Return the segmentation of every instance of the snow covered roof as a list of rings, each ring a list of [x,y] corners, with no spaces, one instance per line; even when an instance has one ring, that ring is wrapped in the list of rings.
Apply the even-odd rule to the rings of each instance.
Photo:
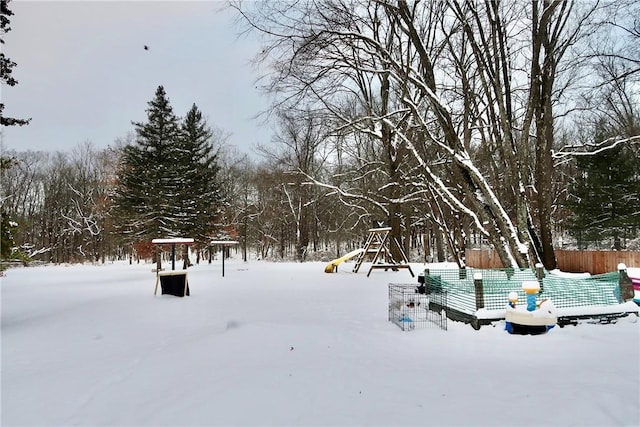
[[[194,243],[194,239],[192,238],[158,238],[152,240],[152,243],[157,244],[187,244]]]

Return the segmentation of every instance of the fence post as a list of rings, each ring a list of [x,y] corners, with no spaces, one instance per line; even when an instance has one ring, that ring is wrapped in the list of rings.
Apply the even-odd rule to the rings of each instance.
[[[623,263],[618,264],[619,278],[618,289],[620,297],[622,301],[626,301],[630,300],[634,298],[634,291],[632,282],[627,273],[627,266]]]
[[[426,268],[423,271],[422,276],[418,275],[418,280],[419,286],[418,284],[417,292],[421,294],[426,294],[430,293],[429,276],[429,270],[430,269]]]
[[[484,301],[483,288],[482,273],[478,272],[473,274],[475,293],[476,309],[484,308]]]
[[[540,286],[540,291],[538,292],[542,293],[543,291],[543,278],[545,277],[544,268],[543,264],[539,263],[538,262],[535,266],[536,272],[536,277],[538,281]]]

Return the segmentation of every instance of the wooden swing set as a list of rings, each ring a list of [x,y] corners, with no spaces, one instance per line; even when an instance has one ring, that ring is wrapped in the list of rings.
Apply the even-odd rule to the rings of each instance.
[[[353,270],[356,274],[368,255],[373,254],[372,263],[367,274],[367,278],[374,269],[383,269],[386,271],[390,269],[396,271],[403,268],[408,269],[413,278],[414,274],[412,270],[407,257],[397,239],[390,234],[392,227],[381,227],[379,228],[372,228],[368,230],[368,236],[364,248],[356,260]],[[398,260],[394,259],[392,252],[392,247],[401,259]]]

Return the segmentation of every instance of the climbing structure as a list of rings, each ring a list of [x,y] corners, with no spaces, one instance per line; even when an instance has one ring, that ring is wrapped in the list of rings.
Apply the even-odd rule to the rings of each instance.
[[[391,227],[381,227],[379,228],[373,228],[368,230],[368,237],[365,244],[364,249],[359,255],[352,272],[357,273],[367,256],[373,255],[372,263],[367,276],[368,277],[373,269],[382,269],[386,270],[391,269],[395,271],[402,268],[407,268],[414,278],[414,274],[412,271],[407,258],[396,238],[390,235]],[[401,259],[397,260],[393,257],[391,249],[393,247]]]

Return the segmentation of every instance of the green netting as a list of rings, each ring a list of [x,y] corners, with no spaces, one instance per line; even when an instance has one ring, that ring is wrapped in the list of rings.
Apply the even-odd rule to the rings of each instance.
[[[537,281],[536,273],[529,269],[475,269],[469,268],[465,270],[447,269],[430,270],[425,279],[429,286],[446,291],[448,295],[449,306],[463,313],[474,314],[476,310],[476,291],[473,278],[475,273],[481,273],[484,307],[489,310],[505,308],[508,302],[508,293],[517,292],[519,304],[526,304],[526,295],[522,289],[522,281]],[[545,271],[541,284],[541,290],[537,297],[539,299],[551,299],[557,308],[601,305],[611,305],[619,303],[618,296],[618,276],[617,272],[582,278],[572,278],[551,275]]]
[[[611,305],[619,303],[618,296],[618,291],[619,273],[615,272],[584,278],[572,278],[560,277],[547,274],[543,281],[544,288],[539,298],[547,298],[551,299],[556,307],[560,308],[599,305]]]

